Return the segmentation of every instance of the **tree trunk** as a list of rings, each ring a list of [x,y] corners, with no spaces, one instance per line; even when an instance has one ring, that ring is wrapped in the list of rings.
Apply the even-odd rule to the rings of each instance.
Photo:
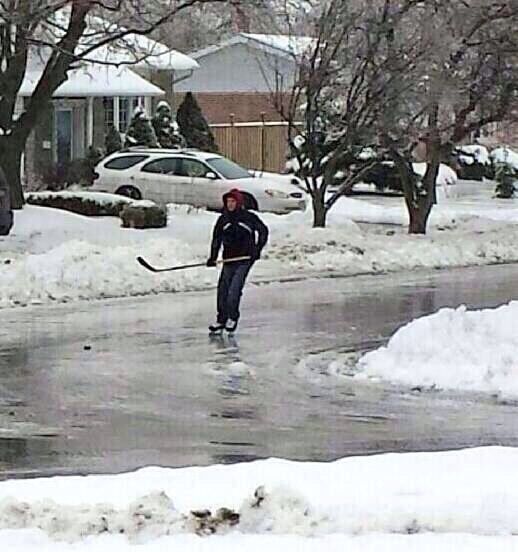
[[[424,205],[417,207],[412,207],[409,211],[409,221],[408,234],[426,234],[426,230],[428,217],[431,211],[430,207],[427,210]]]
[[[312,201],[314,214],[313,221],[313,228],[324,228],[326,225],[327,209],[324,203],[324,194],[323,190],[319,189],[312,194]]]
[[[416,196],[418,197],[410,202],[406,201],[409,215],[409,221],[408,234],[426,234],[427,224],[434,202],[433,193],[427,193],[429,194]],[[435,185],[435,177],[433,183]]]
[[[24,200],[20,176],[21,164],[21,159],[24,149],[24,144],[19,140],[9,136],[1,138],[0,145],[0,162],[9,186],[10,191],[11,209],[23,209]]]
[[[405,202],[409,216],[409,221],[408,234],[426,234],[427,221],[431,211],[434,200],[434,195],[431,186],[435,186],[435,180],[436,172],[428,170],[425,175],[424,182],[425,193],[419,190],[417,175],[414,173],[412,164],[402,155],[393,150],[392,155],[395,162],[402,184],[404,194]],[[430,180],[433,181],[430,187]]]

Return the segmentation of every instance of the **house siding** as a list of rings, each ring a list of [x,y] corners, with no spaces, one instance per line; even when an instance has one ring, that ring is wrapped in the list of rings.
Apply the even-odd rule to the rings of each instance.
[[[200,66],[191,77],[180,82],[175,87],[176,92],[210,93],[233,92],[253,92],[268,93],[276,89],[276,74],[283,75],[283,86],[285,90],[290,88],[293,82],[296,71],[296,65],[293,59],[267,54],[251,45],[241,44],[236,44],[224,48],[197,60]]]

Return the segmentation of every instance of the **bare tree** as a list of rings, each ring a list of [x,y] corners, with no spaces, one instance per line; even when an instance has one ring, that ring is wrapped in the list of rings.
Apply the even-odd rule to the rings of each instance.
[[[386,30],[403,23],[412,9],[421,4],[421,0],[405,0],[400,2],[376,1],[371,3],[330,0],[322,5],[315,25],[316,33],[314,45],[298,63],[298,76],[294,85],[287,95],[280,82],[275,94],[277,108],[290,127],[290,144],[298,162],[298,171],[312,200],[314,213],[313,226],[325,226],[327,214],[339,197],[361,179],[378,159],[376,155],[366,163],[367,146],[377,146],[377,122],[396,87],[391,84],[399,78],[399,72],[410,71],[415,63],[414,56],[421,52],[415,47],[411,56],[404,56],[398,64],[393,63],[396,53],[391,44],[394,34]],[[329,186],[335,182],[337,172],[342,174],[340,186],[328,197]]]
[[[12,204],[15,209],[23,206],[23,197],[20,179],[20,163],[27,139],[37,122],[39,115],[47,109],[57,88],[67,79],[67,73],[82,61],[95,58],[97,62],[112,63],[132,63],[112,59],[107,53],[112,45],[127,41],[129,47],[139,44],[135,37],[150,35],[154,30],[195,5],[211,2],[227,4],[233,0],[128,0],[3,0],[0,4],[0,129],[0,162],[10,185]],[[16,101],[29,65],[34,59],[39,63],[40,72],[36,86],[19,117],[15,116]],[[126,26],[112,23],[115,14],[120,14]],[[107,55],[104,60],[97,55],[100,51]]]
[[[387,70],[399,78],[392,80],[390,97],[398,101],[388,101],[378,122],[380,139],[398,168],[402,181],[406,204],[409,214],[409,233],[426,233],[427,222],[433,206],[436,202],[436,181],[441,161],[448,161],[455,145],[489,123],[513,119],[516,112],[516,93],[518,81],[516,36],[513,32],[517,25],[518,5],[512,0],[505,0],[488,3],[482,0],[455,0],[446,2],[436,1],[424,4],[412,13],[413,31],[416,43],[425,54],[415,58],[416,62],[410,72],[401,72],[396,57]],[[425,145],[427,168],[423,178],[418,177],[411,168],[412,151],[420,142]],[[396,35],[396,28],[391,24],[390,32]],[[403,29],[402,39],[409,41]]]

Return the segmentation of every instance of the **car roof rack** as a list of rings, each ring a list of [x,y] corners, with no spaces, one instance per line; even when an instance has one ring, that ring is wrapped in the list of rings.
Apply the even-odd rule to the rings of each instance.
[[[177,154],[179,153],[189,155],[194,155],[201,150],[194,148],[151,148],[143,146],[131,146],[123,148],[114,153],[147,153],[170,154]]]

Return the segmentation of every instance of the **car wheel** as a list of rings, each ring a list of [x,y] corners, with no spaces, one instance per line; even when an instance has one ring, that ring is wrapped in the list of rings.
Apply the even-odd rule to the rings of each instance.
[[[241,192],[243,196],[245,209],[252,210],[258,210],[258,205],[256,199],[250,194],[245,192]]]
[[[114,192],[118,195],[120,195],[131,198],[132,199],[138,200],[142,199],[142,195],[140,191],[136,188],[133,186],[123,186],[118,189]]]

